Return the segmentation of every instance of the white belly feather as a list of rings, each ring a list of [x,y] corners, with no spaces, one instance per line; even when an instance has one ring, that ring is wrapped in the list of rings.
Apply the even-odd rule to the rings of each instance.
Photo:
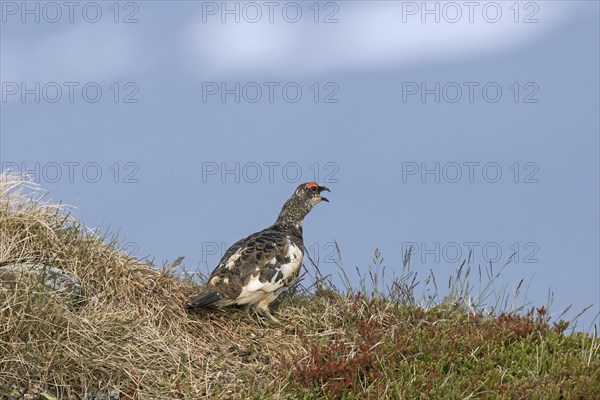
[[[272,296],[274,300],[285,288],[293,283],[298,275],[299,271],[302,266],[303,254],[300,248],[288,239],[288,251],[287,256],[291,262],[282,265],[278,268],[281,275],[276,273],[270,281],[264,282],[260,282],[260,274],[251,277],[247,285],[243,287],[242,291],[236,300],[236,304],[255,304],[263,300],[267,296]]]

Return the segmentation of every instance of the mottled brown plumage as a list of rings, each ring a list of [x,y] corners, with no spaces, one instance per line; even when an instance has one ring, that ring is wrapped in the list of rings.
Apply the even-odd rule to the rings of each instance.
[[[228,249],[215,269],[210,275],[205,288],[187,304],[187,308],[222,307],[233,305],[255,306],[261,313],[275,322],[279,322],[270,313],[269,306],[281,292],[294,283],[298,276],[302,265],[303,251],[302,223],[304,218],[317,203],[328,200],[319,194],[330,189],[313,182],[309,182],[298,186],[291,198],[285,203],[275,223],[266,229],[251,235],[237,242]]]

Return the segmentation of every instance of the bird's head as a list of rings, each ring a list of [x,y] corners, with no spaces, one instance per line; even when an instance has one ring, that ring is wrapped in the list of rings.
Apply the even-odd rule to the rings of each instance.
[[[297,198],[299,202],[303,202],[311,207],[311,208],[322,201],[329,202],[329,200],[320,194],[324,191],[331,191],[326,186],[321,186],[314,182],[302,183],[304,184],[299,185],[294,193],[293,198]]]
[[[299,185],[290,199],[284,205],[278,218],[278,221],[285,221],[290,222],[299,227],[301,226],[303,218],[311,211],[314,206],[323,201],[328,202],[330,200],[320,195],[324,191],[331,191],[326,187],[313,182],[307,182]]]

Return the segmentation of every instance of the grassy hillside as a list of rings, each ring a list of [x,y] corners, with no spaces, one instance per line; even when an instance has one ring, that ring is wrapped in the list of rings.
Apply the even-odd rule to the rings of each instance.
[[[283,297],[275,312],[284,323],[277,327],[237,310],[190,315],[181,306],[199,288],[190,280],[177,274],[179,264],[157,267],[123,253],[110,238],[100,238],[71,217],[67,208],[45,202],[37,188],[13,176],[0,176],[0,266],[18,262],[29,262],[58,267],[80,279],[83,294],[76,299],[50,290],[39,281],[27,279],[0,285],[0,399],[98,399],[305,398],[546,399],[600,399],[600,345],[595,334],[573,333],[565,321],[551,322],[544,307],[514,312],[486,309],[479,303],[486,295],[474,300],[466,276],[470,269],[461,270],[452,282],[449,296],[416,300],[414,290],[418,282],[406,265],[400,277],[386,291],[339,290],[323,281],[310,291],[299,288]]]

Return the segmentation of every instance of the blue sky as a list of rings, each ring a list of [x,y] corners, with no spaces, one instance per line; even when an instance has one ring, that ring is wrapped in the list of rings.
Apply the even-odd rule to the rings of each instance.
[[[366,272],[378,247],[390,272],[401,266],[403,249],[413,242],[413,267],[423,277],[431,268],[442,283],[473,248],[473,265],[503,264],[516,249],[519,257],[503,274],[500,281],[512,288],[523,278],[530,283],[528,298],[538,305],[546,304],[549,289],[555,293],[552,311],[557,313],[571,303],[575,312],[594,304],[581,321],[588,324],[600,309],[599,208],[599,11],[597,1],[461,2],[303,2],[246,3],[145,1],[122,3],[118,9],[110,2],[77,2],[71,9],[59,3],[2,1],[0,159],[3,169],[29,170],[53,198],[74,206],[87,225],[119,231],[122,243],[138,256],[153,256],[158,264],[184,255],[186,268],[206,272],[217,264],[221,251],[241,237],[270,225],[298,183],[315,179],[331,188],[330,203],[319,205],[305,221],[305,242],[325,273],[338,274],[330,256],[332,240],[339,242],[344,267],[353,278],[357,269]]]

